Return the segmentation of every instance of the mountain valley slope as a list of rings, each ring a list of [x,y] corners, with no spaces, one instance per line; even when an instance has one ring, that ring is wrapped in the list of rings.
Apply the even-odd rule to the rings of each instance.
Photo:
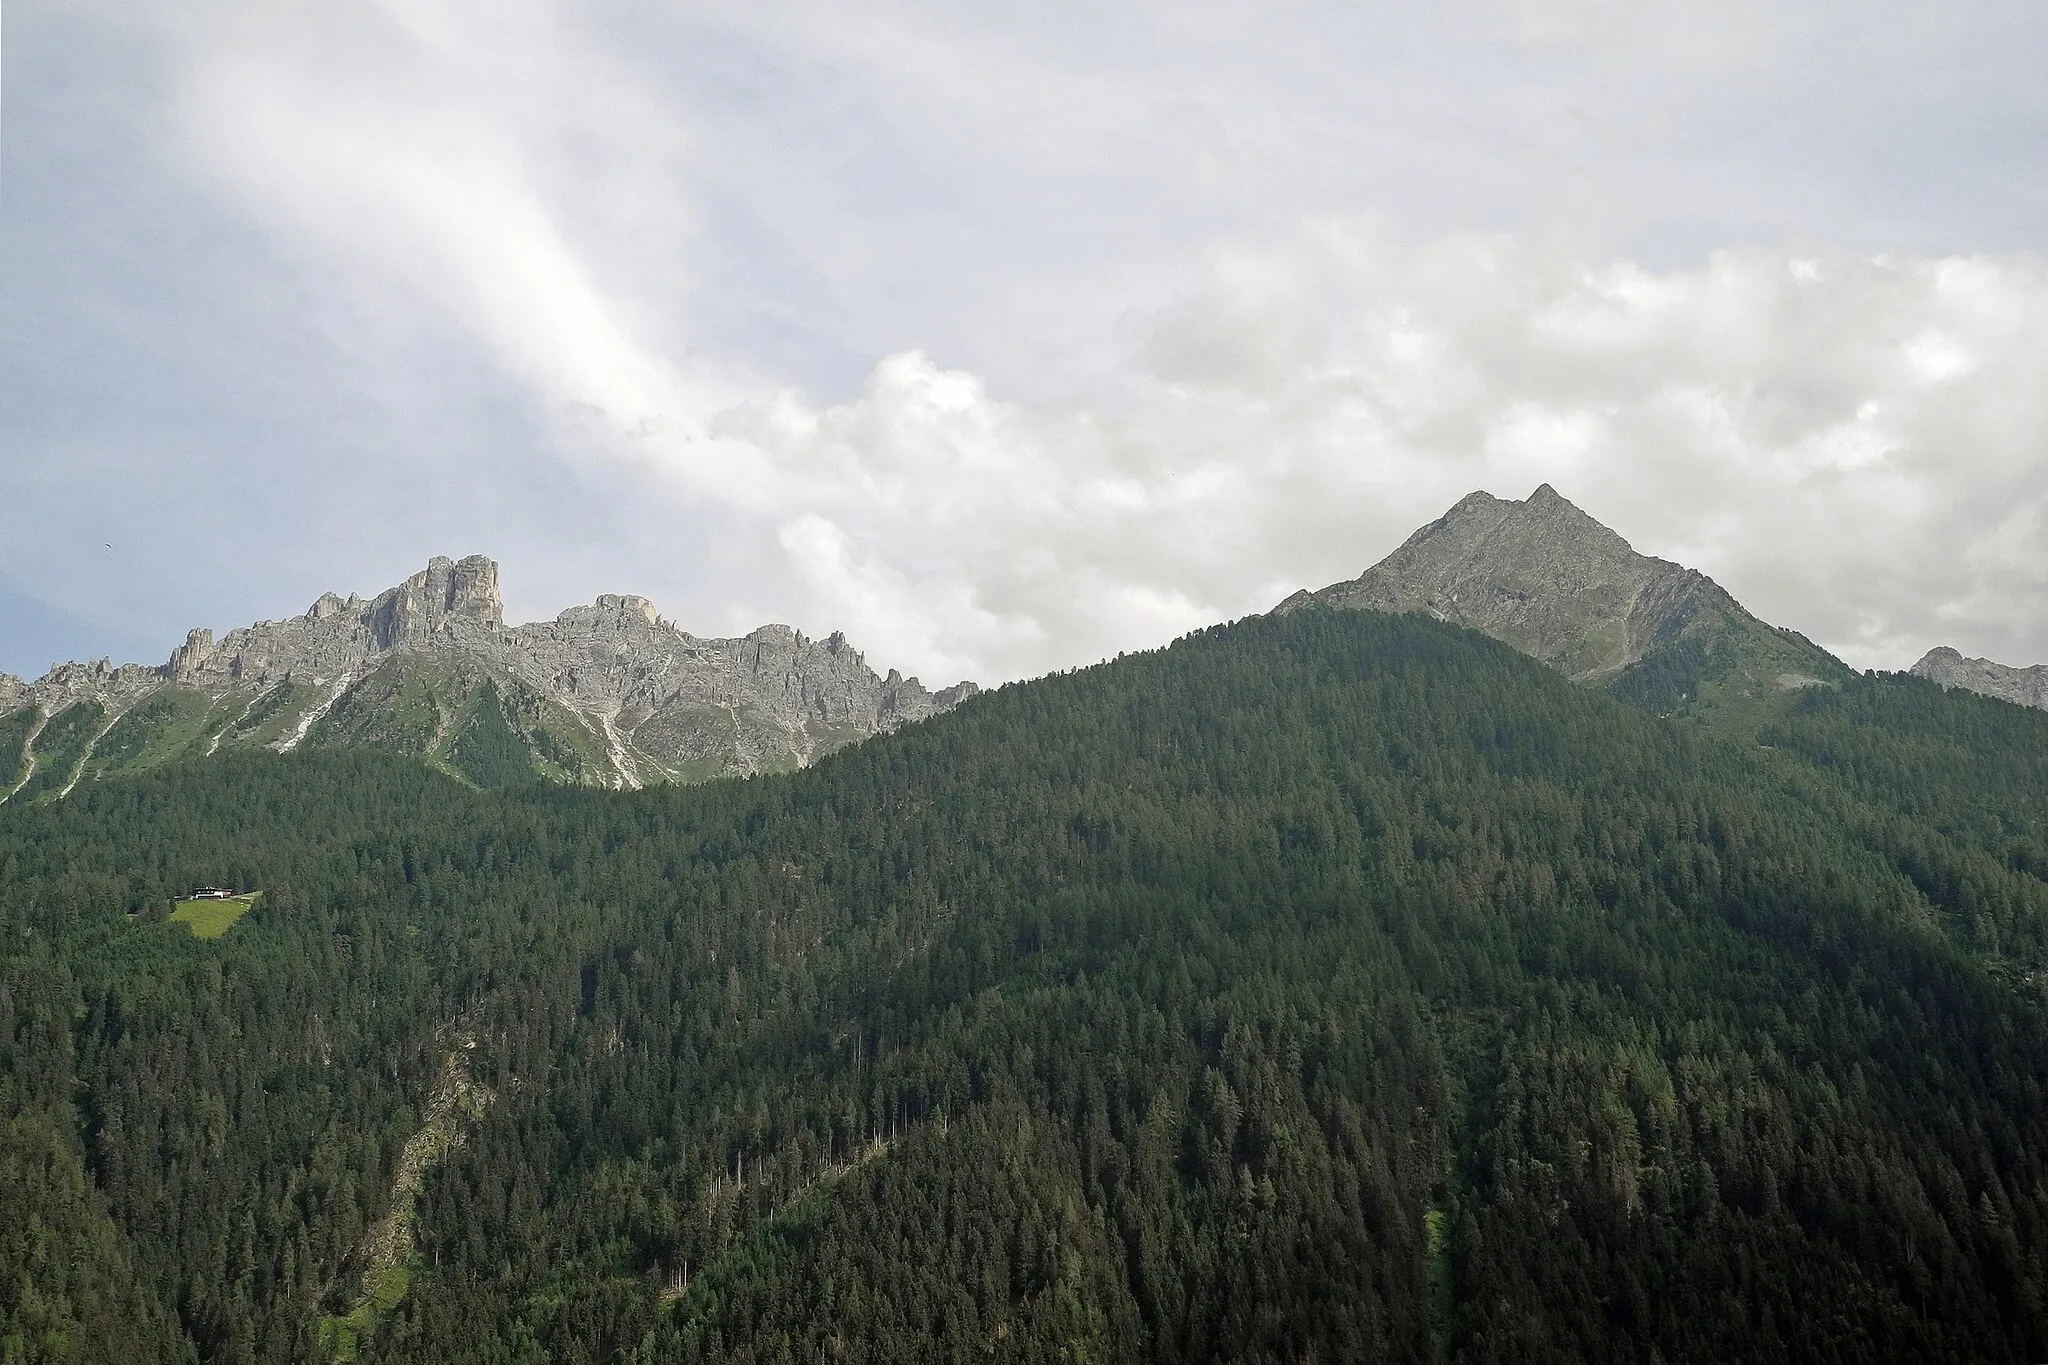
[[[1399,1361],[2032,1361],[2048,1339],[2048,717],[1897,674],[1791,690],[1757,743],[1658,719],[1468,629],[1415,615],[1301,610],[1198,633],[1168,648],[1017,686],[776,778],[639,791],[477,790],[378,751],[236,752],[0,811],[0,1074],[12,1114],[0,1219],[59,1230],[100,1269],[69,1282],[0,1226],[1,1269],[46,1324],[94,1322],[152,1358],[248,1364],[322,1358],[325,1322],[352,1309],[399,1160],[461,1040],[476,1082],[497,1097],[416,1192],[417,1251],[351,1348],[364,1361],[1394,1360]],[[214,880],[266,893],[228,936],[202,943],[163,919],[168,896]]]

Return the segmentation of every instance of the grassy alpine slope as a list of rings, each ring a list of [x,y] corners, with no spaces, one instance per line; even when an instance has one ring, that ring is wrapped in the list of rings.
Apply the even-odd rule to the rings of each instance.
[[[1313,611],[1201,633],[1166,650],[1011,688],[788,777],[620,795],[552,788],[490,795],[376,755],[241,756],[84,789],[60,806],[0,809],[0,1068],[12,1111],[57,1149],[33,1203],[132,1274],[67,1280],[5,1238],[1,1337],[34,1311],[176,1334],[196,1359],[313,1359],[321,1315],[349,1311],[399,1159],[457,1045],[494,1099],[418,1190],[409,1285],[359,1350],[366,1361],[913,1359],[2024,1360],[2048,1353],[2048,1002],[2048,717],[1887,677],[1802,696],[1757,744],[1678,726],[1573,685],[1484,637],[1412,618]],[[263,913],[214,942],[161,922],[165,896],[213,880],[266,888]]]

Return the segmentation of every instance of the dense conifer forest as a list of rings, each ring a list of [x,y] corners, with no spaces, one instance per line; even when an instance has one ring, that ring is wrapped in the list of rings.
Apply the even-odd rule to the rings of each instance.
[[[81,787],[59,804],[0,808],[0,1361],[835,1361],[2034,1361],[2048,1343],[2048,715],[1886,674],[1809,690],[1753,735],[1689,726],[1573,685],[1485,637],[1415,618],[1313,610],[1201,632],[1167,649],[1013,687],[794,775],[622,794],[530,786],[489,792],[378,754],[238,755]],[[202,884],[263,892],[227,935],[203,942],[168,920],[173,897]]]

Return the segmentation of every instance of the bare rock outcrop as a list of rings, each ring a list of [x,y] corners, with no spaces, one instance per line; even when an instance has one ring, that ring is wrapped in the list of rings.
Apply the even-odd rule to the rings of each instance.
[[[455,561],[436,556],[426,569],[380,595],[369,607],[365,620],[380,649],[389,649],[403,643],[416,642],[438,631],[454,635],[453,624],[459,621],[493,629],[502,625],[502,608],[498,584],[498,565],[480,554]],[[347,612],[344,605],[337,615]]]
[[[1943,646],[1931,650],[1909,669],[1910,673],[1931,680],[1946,688],[1958,688],[2030,707],[2048,709],[2048,664],[2023,667],[2000,664],[1987,659],[1966,657],[1954,648]]]
[[[1843,665],[1802,637],[1759,621],[1714,581],[1698,571],[1635,551],[1625,539],[1575,506],[1546,483],[1521,502],[1474,491],[1354,580],[1292,595],[1275,609],[1285,613],[1307,605],[1428,614],[1490,635],[1579,681],[1598,684],[1616,679],[1656,651],[1685,646],[1713,661],[1695,668],[1732,668],[1741,654],[1756,678],[1793,679],[1799,686],[1843,673]],[[1789,688],[1795,684],[1780,681],[1761,685]]]
[[[425,569],[371,599],[325,593],[300,616],[241,627],[216,640],[210,630],[195,628],[162,666],[63,663],[32,684],[0,675],[0,715],[33,706],[48,716],[86,699],[118,716],[158,693],[188,698],[183,712],[158,706],[187,748],[266,744],[276,749],[368,742],[420,754],[459,771],[492,744],[474,736],[501,723],[529,746],[536,773],[623,786],[800,767],[843,745],[948,710],[977,691],[969,682],[931,694],[914,678],[877,674],[840,633],[816,641],[785,625],[768,625],[737,639],[698,638],[665,621],[646,597],[610,593],[548,621],[510,627],[504,623],[497,564],[482,555],[458,560],[436,556]],[[172,740],[124,734],[122,751],[161,756]]]

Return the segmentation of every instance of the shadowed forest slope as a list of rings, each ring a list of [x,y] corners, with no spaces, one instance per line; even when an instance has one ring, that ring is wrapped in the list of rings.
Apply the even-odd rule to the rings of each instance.
[[[1304,611],[1201,633],[1164,650],[1000,691],[795,775],[621,795],[549,788],[488,795],[376,755],[239,756],[84,789],[59,806],[0,811],[0,1074],[8,1102],[0,1333],[30,1359],[312,1360],[336,1348],[321,1324],[355,1302],[400,1158],[456,1048],[489,1102],[442,1154],[413,1201],[415,1255],[352,1351],[386,1361],[1157,1360],[2024,1360],[2048,1354],[2048,716],[1893,676],[1813,690],[1754,742],[1676,726],[1587,690],[1479,635],[1410,616]],[[265,893],[224,938],[201,942],[164,920],[171,895],[203,883]]]

